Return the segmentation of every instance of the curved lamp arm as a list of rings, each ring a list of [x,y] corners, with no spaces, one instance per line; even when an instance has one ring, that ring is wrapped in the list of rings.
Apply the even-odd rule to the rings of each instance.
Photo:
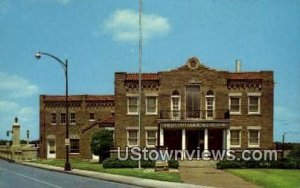
[[[35,57],[38,59],[40,59],[42,54],[53,58],[53,59],[57,60],[57,62],[61,64],[61,65],[64,69],[66,72],[67,68],[67,59],[66,62],[63,62],[62,60],[55,56],[51,54],[39,51],[35,54]]]

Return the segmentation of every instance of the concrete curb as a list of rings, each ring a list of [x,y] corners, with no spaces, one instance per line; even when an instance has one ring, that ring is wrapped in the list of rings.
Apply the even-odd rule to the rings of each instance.
[[[181,183],[162,181],[147,179],[140,178],[127,176],[118,175],[105,173],[89,171],[85,170],[72,169],[72,171],[68,172],[64,171],[63,167],[58,167],[47,165],[35,163],[27,162],[23,162],[21,163],[17,163],[19,164],[47,170],[63,173],[74,175],[77,175],[90,178],[102,180],[112,182],[125,184],[143,187],[156,188],[154,187],[165,188],[171,188],[175,187],[188,188],[209,188],[206,186],[195,185],[191,184]]]

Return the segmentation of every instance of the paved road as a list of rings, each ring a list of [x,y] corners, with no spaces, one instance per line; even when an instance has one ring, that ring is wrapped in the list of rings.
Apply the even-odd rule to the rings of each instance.
[[[97,188],[101,187],[108,188],[116,188],[125,187],[132,188],[133,186],[104,181],[83,177],[56,172],[44,170],[26,166],[21,165],[0,160],[0,188]]]

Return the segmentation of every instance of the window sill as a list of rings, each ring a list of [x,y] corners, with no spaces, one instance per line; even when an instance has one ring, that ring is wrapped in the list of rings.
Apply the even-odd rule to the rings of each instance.
[[[230,145],[230,148],[235,148],[236,149],[241,148],[241,145]]]
[[[96,119],[90,119],[87,121],[92,122],[96,121],[94,120]]]
[[[159,114],[157,113],[147,113],[145,114],[150,116],[153,115],[154,116]]]
[[[247,116],[248,115],[259,115],[257,116],[263,115],[259,112],[248,112]]]
[[[128,116],[137,116],[139,114],[137,113],[127,113]]]
[[[146,148],[153,149],[157,148],[156,147],[155,145],[146,145]]]
[[[248,148],[253,148],[251,149],[256,148],[260,148],[260,146],[258,145],[248,145]]]
[[[242,113],[240,112],[230,112],[230,115],[242,115]]]
[[[127,145],[128,148],[137,147],[139,146],[137,145]]]
[[[68,154],[75,155],[79,155],[81,153],[70,153]]]
[[[76,125],[76,123],[70,123],[70,125]]]
[[[57,125],[57,123],[50,123],[50,125]]]

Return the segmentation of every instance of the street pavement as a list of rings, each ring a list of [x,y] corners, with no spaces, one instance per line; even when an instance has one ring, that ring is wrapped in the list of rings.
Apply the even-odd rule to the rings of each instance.
[[[0,188],[97,188],[101,187],[110,188],[114,188],[129,187],[127,188],[135,187],[129,185],[111,182],[94,179],[85,177],[72,175],[68,174],[51,171],[35,168],[13,163],[8,162],[0,159]]]

